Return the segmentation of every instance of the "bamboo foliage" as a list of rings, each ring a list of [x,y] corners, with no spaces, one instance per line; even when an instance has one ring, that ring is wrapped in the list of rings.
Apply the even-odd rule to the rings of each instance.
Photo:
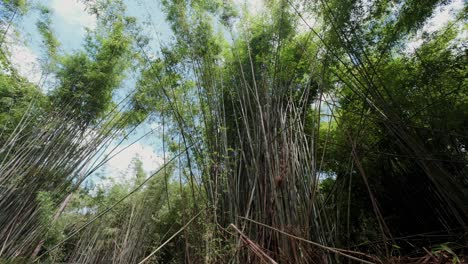
[[[239,14],[230,1],[181,0],[163,1],[161,5],[174,34],[173,42],[161,45],[161,53],[153,57],[135,32],[134,20],[120,15],[124,8],[122,2],[89,4],[97,14],[106,14],[113,33],[108,41],[89,42],[90,56],[76,54],[63,61],[64,68],[57,73],[62,85],[52,95],[59,107],[44,110],[41,102],[31,101],[13,128],[2,130],[0,152],[0,257],[8,259],[24,257],[37,261],[46,260],[79,263],[137,263],[150,262],[223,263],[228,259],[233,263],[337,263],[345,262],[382,263],[396,255],[412,253],[444,240],[466,245],[466,233],[467,210],[465,130],[466,108],[466,53],[455,30],[467,18],[460,14],[441,31],[423,37],[423,43],[412,55],[403,49],[443,3],[436,1],[423,5],[416,1],[405,1],[396,5],[387,1],[319,1],[311,3],[286,0],[269,1],[254,17],[245,8]],[[123,139],[106,156],[107,148],[114,140],[135,130],[149,115],[162,122],[163,167],[145,179],[141,163],[136,162],[136,180],[131,183],[116,185],[96,195],[86,194],[78,197],[87,178],[110,159]],[[111,102],[112,93],[133,54],[141,70],[135,90],[117,105]],[[71,223],[59,232],[45,225],[46,221]],[[406,238],[417,236],[423,232],[423,238],[402,245]],[[166,160],[166,152],[175,154],[171,160]],[[82,69],[90,70],[93,74],[81,74]],[[443,253],[456,254],[444,247]],[[50,34],[46,24],[42,30]]]
[[[45,236],[46,228],[39,226],[38,218],[40,209],[37,199],[38,192],[46,192],[51,194],[53,200],[57,207],[69,194],[78,189],[80,185],[90,174],[95,168],[90,166],[93,161],[105,158],[96,146],[100,146],[112,138],[111,131],[115,132],[119,128],[114,125],[104,125],[100,128],[91,128],[85,131],[62,113],[58,113],[44,119],[45,126],[34,121],[28,124],[23,124],[3,147],[1,174],[1,183],[2,187],[1,199],[2,217],[1,221],[2,231],[2,256],[12,257],[23,256],[28,252],[32,252],[31,247]]]

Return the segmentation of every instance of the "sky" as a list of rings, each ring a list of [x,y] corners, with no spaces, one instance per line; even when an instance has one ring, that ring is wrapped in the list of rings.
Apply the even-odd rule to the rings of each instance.
[[[449,22],[454,20],[455,16],[463,9],[464,5],[464,0],[454,0],[445,6],[441,6],[437,7],[433,15],[411,41],[407,44],[406,49],[407,52],[410,53],[414,52],[417,48],[421,46],[423,42],[422,37],[422,32],[431,33],[435,32],[438,30],[449,23]],[[463,34],[459,37],[467,38],[467,30],[459,30]]]
[[[161,151],[160,129],[157,123],[145,123],[135,131],[123,145],[117,148],[117,152],[150,130],[155,128],[155,133],[144,138],[137,143],[126,149],[109,161],[105,166],[104,173],[118,181],[127,181],[132,175],[131,161],[137,156],[142,162],[144,170],[148,173],[154,171],[162,165],[163,161]],[[40,2],[52,10],[52,28],[61,45],[63,53],[70,53],[81,49],[87,29],[93,30],[96,26],[96,18],[85,11],[85,5],[75,0],[45,0]],[[13,43],[10,48],[12,61],[20,73],[34,83],[38,83],[41,77],[40,70],[40,62],[44,54],[44,50],[41,43],[41,39],[35,24],[38,18],[38,12],[31,11],[18,22],[16,30],[20,33],[19,37],[10,32],[7,38]],[[125,0],[127,7],[127,15],[136,17],[141,22],[146,21],[145,25],[141,24],[151,39],[150,45],[156,54],[160,42],[168,42],[172,36],[170,28],[164,18],[159,1],[153,0]],[[453,18],[454,13],[463,7],[463,0],[454,0],[448,6],[438,9],[435,14],[424,27],[423,31],[433,32],[440,28]],[[235,4],[240,7],[244,6],[253,14],[260,12],[264,8],[260,0],[234,0]],[[123,82],[123,86],[115,96],[121,97],[135,85],[135,78],[129,78]],[[413,51],[422,44],[421,32],[407,44],[408,53]],[[43,90],[47,92],[47,86]]]
[[[116,148],[113,153],[121,152],[106,163],[100,173],[116,182],[125,182],[134,176],[132,161],[136,157],[142,161],[144,169],[148,174],[158,169],[163,163],[163,158],[159,134],[161,134],[160,128],[157,123],[144,123],[135,130],[124,143]],[[51,27],[60,43],[62,53],[71,53],[81,49],[87,29],[92,30],[96,27],[96,17],[85,11],[85,5],[79,1],[71,0],[46,0],[40,2],[52,11],[52,20]],[[39,16],[37,11],[31,10],[17,24],[16,31],[20,33],[18,37],[11,30],[8,35],[9,41],[14,44],[9,47],[12,55],[11,60],[21,74],[37,85],[41,77],[40,63],[45,51],[41,43],[41,38],[35,25]],[[159,41],[169,41],[171,34],[170,28],[165,20],[159,4],[151,0],[129,0],[125,2],[127,6],[127,15],[136,17],[141,21],[149,22],[147,33],[153,40],[152,44],[157,51]],[[125,80],[115,97],[122,97],[135,86],[135,77],[130,77]],[[153,129],[155,131],[129,147],[130,143]],[[107,150],[111,151],[116,146],[114,142]],[[44,92],[47,92],[47,87],[43,87]]]
[[[148,174],[158,169],[163,163],[161,132],[159,124],[146,122],[138,127],[118,148],[114,142],[108,149],[109,151],[116,147],[113,153],[122,152],[107,162],[103,169],[98,171],[98,174],[105,176],[107,180],[99,180],[106,185],[110,181],[120,182],[130,180],[134,175],[132,161],[136,157],[142,161],[144,169]],[[60,43],[60,48],[63,53],[71,53],[81,49],[87,29],[92,30],[96,28],[97,18],[85,11],[85,6],[81,1],[73,0],[32,0],[32,4],[39,3],[47,7],[52,11],[51,18],[51,27]],[[20,21],[16,21],[16,31],[20,33],[17,37],[11,30],[8,35],[9,42],[13,43],[10,48],[12,62],[20,73],[34,83],[39,84],[41,79],[41,71],[40,62],[46,53],[41,41],[41,37],[37,30],[36,23],[39,18],[39,12],[31,9]],[[145,33],[152,39],[150,45],[156,54],[160,43],[169,42],[172,36],[170,27],[166,21],[159,2],[154,0],[124,0],[127,8],[127,15],[136,17],[146,31]],[[263,6],[261,1],[239,0],[234,0],[236,5],[245,7],[254,13],[262,11]],[[136,80],[134,76],[124,80],[122,87],[114,95],[114,99],[122,98],[134,87]],[[129,147],[130,143],[138,139],[151,130],[155,130],[153,134],[148,135]],[[49,87],[42,85],[43,92],[48,92]]]

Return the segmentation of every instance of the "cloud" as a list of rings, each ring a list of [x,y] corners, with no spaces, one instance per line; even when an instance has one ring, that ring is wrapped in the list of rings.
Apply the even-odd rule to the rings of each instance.
[[[106,176],[109,180],[111,179],[115,182],[128,182],[132,180],[135,176],[133,163],[134,158],[138,158],[142,163],[144,170],[148,175],[161,167],[163,163],[163,157],[155,153],[152,147],[148,145],[144,145],[140,143],[136,143],[125,149],[126,146],[120,146],[116,148],[113,152],[114,154],[122,151],[106,163]],[[107,185],[106,181],[109,181],[105,179],[103,185]],[[108,148],[109,151],[113,149],[112,146]]]
[[[429,33],[435,32],[435,31],[439,30],[449,22],[454,20],[456,15],[463,9],[464,5],[463,0],[456,0],[445,6],[437,7],[433,16],[424,27],[423,30]]]
[[[59,34],[59,36],[63,35],[69,38],[62,40],[66,42],[71,40],[74,43],[79,43],[77,37],[82,36],[84,32],[84,28],[95,29],[97,20],[95,16],[90,14],[85,11],[85,5],[77,0],[52,0],[50,3],[50,7],[54,10],[54,14],[61,20],[54,20],[54,24],[59,23],[59,28],[64,29],[61,33],[65,30],[65,34]],[[20,75],[26,78],[31,82],[37,84],[41,81],[42,71],[39,56],[29,47],[25,43],[23,34],[16,34],[16,33],[13,27],[8,30],[8,34],[6,36],[5,44],[10,54],[10,61]]]
[[[264,0],[233,0],[234,4],[241,9],[244,7],[245,7],[248,12],[252,15],[255,15],[260,13],[265,10]]]
[[[96,27],[96,21],[97,21],[95,16],[90,14],[85,11],[86,6],[82,3],[75,0],[52,0],[51,6],[55,13],[60,17],[67,23],[73,25],[77,25],[93,29]]]
[[[406,44],[406,47],[405,52],[409,54],[410,54],[416,51],[424,42],[421,38],[422,37],[417,37],[417,38],[410,41]]]
[[[427,21],[423,27],[412,40],[407,43],[406,48],[406,53],[412,53],[416,50],[423,44],[422,35],[423,32],[429,33],[433,33],[441,29],[445,26],[451,21],[455,20],[457,14],[463,10],[464,6],[463,0],[455,0],[446,5],[442,5],[436,8],[432,17]],[[462,32],[461,34],[466,34],[466,32]]]
[[[150,123],[149,124],[150,128],[155,131],[161,131],[162,129],[162,127],[161,123],[157,122],[152,122]]]
[[[31,83],[39,84],[41,78],[42,72],[41,67],[39,61],[39,57],[35,54],[33,50],[28,47],[23,39],[19,35],[15,34],[14,29],[10,28],[7,33],[5,37],[5,43],[6,47],[10,54],[9,59],[13,66],[18,72],[22,76],[28,79]]]

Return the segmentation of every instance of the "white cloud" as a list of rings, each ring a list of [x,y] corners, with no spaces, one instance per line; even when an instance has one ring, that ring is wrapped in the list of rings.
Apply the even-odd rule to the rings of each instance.
[[[310,32],[311,28],[315,27],[317,22],[316,15],[312,13],[305,11],[306,5],[299,5],[301,6],[296,6],[296,8],[300,14],[301,14],[302,18],[298,18],[298,28],[299,32]],[[293,10],[293,15],[297,15],[295,10]]]
[[[456,15],[459,12],[463,9],[464,5],[463,0],[456,0],[445,6],[438,7],[435,12],[433,16],[424,27],[423,31],[430,33],[434,32],[440,29],[444,26],[450,21],[453,21]]]
[[[440,6],[436,8],[433,15],[426,23],[420,31],[412,40],[407,43],[406,48],[406,53],[413,53],[417,49],[423,44],[422,35],[423,32],[429,33],[433,33],[441,29],[445,26],[451,21],[454,21],[458,13],[463,10],[464,6],[463,0],[455,0],[446,5]],[[466,34],[466,31],[461,33],[462,34]]]
[[[406,53],[410,54],[414,52],[422,45],[424,41],[419,37],[411,41],[409,41],[406,45]]]
[[[31,83],[39,84],[41,78],[42,72],[38,57],[25,43],[21,36],[16,35],[13,28],[10,28],[7,33],[5,39],[5,43],[6,47],[10,54],[9,59],[13,66],[18,72],[22,76],[28,79]]]
[[[120,146],[116,148],[113,152],[114,154],[122,151],[106,163],[106,177],[116,182],[127,182],[133,180],[135,175],[132,160],[137,157],[142,163],[144,170],[148,175],[161,167],[163,163],[163,158],[155,153],[152,147],[148,145],[144,145],[140,143],[136,143],[125,149],[123,149],[127,146]],[[108,148],[109,151],[113,149],[112,146]],[[105,182],[104,185],[108,185]]]
[[[264,0],[233,0],[234,4],[240,8],[241,9],[245,7],[248,12],[252,15],[256,15],[256,14],[260,13],[265,10]]]
[[[51,6],[57,15],[61,17],[68,23],[73,25],[77,25],[93,29],[96,27],[96,17],[90,14],[85,11],[85,5],[77,0],[53,0]]]
[[[151,122],[149,125],[152,130],[157,131],[161,131],[162,127],[161,123],[157,122]]]

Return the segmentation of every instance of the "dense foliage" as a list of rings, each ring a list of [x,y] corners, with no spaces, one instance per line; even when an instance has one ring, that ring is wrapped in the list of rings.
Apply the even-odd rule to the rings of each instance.
[[[161,5],[174,37],[154,52],[136,17],[127,17],[123,1],[84,1],[90,12],[98,18],[98,28],[88,31],[82,50],[67,54],[63,52],[51,26],[50,10],[43,6],[22,1],[3,1],[1,10],[0,133],[0,261],[88,263],[340,263],[392,263],[422,261],[462,263],[467,252],[468,193],[467,146],[468,133],[467,4],[460,1],[362,1],[358,0],[296,1],[284,0],[266,1],[258,11],[251,5],[238,6],[233,1],[199,0],[161,0]],[[111,158],[113,152],[135,129],[149,120],[160,123],[163,163],[159,171],[146,173],[139,159],[134,160],[125,182],[112,182],[114,175],[99,179],[94,173]],[[15,30],[15,18],[27,15],[31,9],[40,14],[37,26],[45,51],[41,82],[35,85],[20,75],[10,60],[8,33]],[[120,102],[114,95],[132,70],[136,87]],[[434,27],[434,21],[448,7],[453,9],[447,23]],[[55,80],[47,93],[43,89],[49,77]],[[109,145],[117,141],[117,146],[108,153]],[[89,177],[99,184],[89,186]]]

